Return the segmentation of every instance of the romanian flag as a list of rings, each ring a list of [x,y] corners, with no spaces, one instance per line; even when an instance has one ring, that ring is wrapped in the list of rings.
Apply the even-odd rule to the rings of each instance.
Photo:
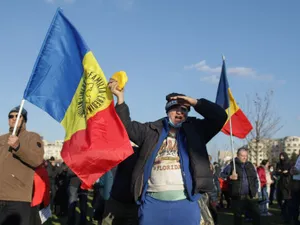
[[[112,94],[107,87],[107,81],[97,61],[77,30],[64,15],[60,8],[58,9],[51,24],[37,59],[31,76],[24,93],[24,99],[39,107],[60,123],[61,123],[66,132],[63,148],[61,154],[64,161],[83,182],[83,187],[87,188],[91,187],[98,178],[121,162],[133,153],[132,147],[125,129],[115,111]]]
[[[240,138],[245,138],[250,131],[252,130],[252,126],[248,119],[243,112],[239,107],[236,102],[229,87],[228,80],[227,81],[226,71],[225,60],[223,60],[223,62],[221,74],[217,93],[216,102],[219,105],[227,111],[228,117],[227,121],[223,127],[222,130],[225,134],[230,135],[230,119],[231,121],[232,131],[232,135],[237,137]]]

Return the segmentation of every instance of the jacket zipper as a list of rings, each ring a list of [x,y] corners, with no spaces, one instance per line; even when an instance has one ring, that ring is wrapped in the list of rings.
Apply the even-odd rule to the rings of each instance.
[[[143,192],[144,182],[144,175],[145,165],[147,164],[147,160],[146,159],[143,165],[143,169],[144,168],[142,173],[140,185],[139,190],[139,196],[141,196]],[[158,139],[152,147],[152,151],[145,157],[147,157],[152,154],[153,154],[153,149],[154,151],[157,146],[158,142],[160,139],[160,135],[161,135],[157,129],[156,128],[156,132],[158,133]],[[156,155],[152,158],[154,159],[150,159],[152,160],[152,166],[154,162],[157,154],[157,153],[156,151]],[[163,140],[164,142],[165,137]],[[158,147],[158,150],[157,151],[160,149]],[[136,179],[135,183],[137,181]],[[151,173],[150,174],[151,176]]]
[[[180,147],[179,142],[180,144],[180,140],[179,133],[178,134],[178,138],[176,138],[176,139],[178,143],[178,153],[180,158],[180,162],[181,166],[180,165],[182,175],[183,177],[184,186],[187,193],[187,196],[191,199],[190,193],[187,187],[186,180],[186,175],[184,171],[185,171],[184,168],[183,159],[182,154],[179,147]]]

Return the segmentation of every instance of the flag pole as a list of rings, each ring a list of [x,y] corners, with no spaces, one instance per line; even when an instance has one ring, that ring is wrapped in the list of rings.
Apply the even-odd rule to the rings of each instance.
[[[232,127],[231,114],[230,105],[228,109],[228,113],[230,116],[229,121],[230,129],[230,133],[231,145],[232,157],[233,161],[234,173],[236,173],[236,169],[235,158],[234,145],[232,131]]]
[[[25,101],[26,100],[22,99],[20,106],[19,112],[18,113],[17,118],[13,131],[12,135],[15,136],[17,128],[20,118],[21,114]]]
[[[231,115],[232,117],[231,113],[230,100],[229,98],[229,103],[228,112],[229,118],[230,134],[231,149],[232,153],[233,167],[233,171],[235,175],[236,173],[236,168],[235,159],[234,154],[235,156],[234,149],[233,137],[232,132],[232,126]],[[226,56],[222,55],[223,63],[225,62],[225,57]],[[230,94],[229,97],[230,99]]]

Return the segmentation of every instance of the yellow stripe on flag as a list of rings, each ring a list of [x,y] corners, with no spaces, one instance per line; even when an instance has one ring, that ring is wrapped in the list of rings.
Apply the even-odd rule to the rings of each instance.
[[[229,106],[230,104],[229,108],[226,109],[226,112],[228,116],[227,120],[225,124],[226,124],[228,120],[229,120],[232,115],[233,115],[240,109],[235,100],[232,93],[230,88],[228,88],[229,100]],[[230,113],[229,111],[230,108]]]
[[[70,139],[73,134],[79,130],[83,130],[87,128],[87,120],[92,117],[98,112],[103,110],[107,108],[110,104],[113,99],[112,93],[110,91],[107,87],[107,81],[103,72],[96,59],[90,50],[83,58],[83,63],[84,73],[82,78],[79,84],[72,100],[61,123],[65,129],[66,132],[65,141]]]

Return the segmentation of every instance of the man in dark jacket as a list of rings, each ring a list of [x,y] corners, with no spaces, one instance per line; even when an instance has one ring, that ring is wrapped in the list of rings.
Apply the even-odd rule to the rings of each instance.
[[[291,203],[292,205],[291,196],[291,183],[292,179],[291,172],[292,165],[289,158],[287,153],[282,151],[279,155],[279,161],[277,164],[277,175],[279,176],[279,180],[277,186],[277,199],[278,203],[281,208],[281,212],[283,219],[286,223],[290,223],[291,217]]]
[[[50,182],[50,198],[51,198],[50,202],[51,202],[50,204],[52,212],[56,211],[55,210],[55,198],[57,189],[56,184],[56,178],[58,174],[59,169],[56,164],[55,159],[52,155],[49,160],[49,162],[47,166],[47,170]]]
[[[260,212],[258,206],[258,202],[256,196],[258,192],[259,186],[258,176],[255,168],[252,163],[248,161],[248,150],[245,148],[240,148],[237,152],[237,156],[235,159],[236,169],[236,173],[233,173],[233,161],[221,172],[221,177],[229,180],[229,185],[230,195],[232,199],[232,208],[234,212],[234,224],[239,225],[243,224],[243,219],[241,215],[248,211],[250,215],[253,219],[253,224],[258,225],[262,224],[260,220]]]
[[[108,86],[117,98],[116,110],[126,129],[130,139],[140,147],[139,156],[132,175],[132,190],[135,200],[141,204],[139,211],[139,225],[157,224],[155,225],[182,224],[196,225],[200,224],[200,209],[197,201],[200,197],[200,192],[210,192],[213,188],[213,180],[206,148],[206,144],[220,131],[227,119],[227,114],[220,106],[205,99],[199,99],[199,100],[176,93],[169,94],[166,98],[167,102],[165,108],[167,116],[155,122],[151,122],[143,124],[135,121],[131,121],[129,109],[124,100],[123,91],[118,90],[118,82],[111,79]],[[196,111],[205,118],[203,119],[192,118],[187,116],[192,106]]]
[[[21,112],[20,118],[17,125],[17,131],[16,135],[12,135],[13,129],[17,122],[17,117],[20,108],[16,107],[10,111],[8,115],[9,133],[0,136],[0,164],[1,168],[0,177],[0,225],[29,225],[29,221],[31,208],[30,204],[32,199],[33,180],[34,174],[34,168],[42,164],[44,152],[43,144],[40,135],[26,130],[27,116],[27,112],[24,108]]]

